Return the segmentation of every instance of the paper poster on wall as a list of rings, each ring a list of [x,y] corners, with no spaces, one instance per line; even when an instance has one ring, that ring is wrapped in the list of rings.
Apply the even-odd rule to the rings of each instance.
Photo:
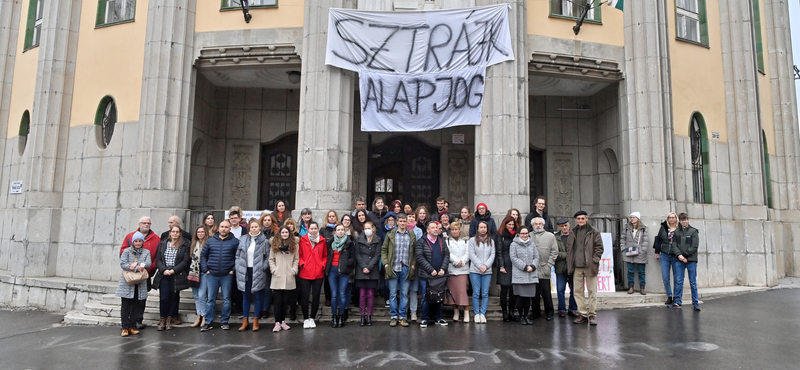
[[[613,250],[612,233],[601,233],[602,240],[604,248],[603,254],[599,265],[598,278],[598,292],[615,292],[614,262],[613,261]],[[556,275],[554,267],[551,267],[551,276],[555,278],[551,278],[551,293],[557,293],[557,282],[555,277]],[[568,283],[564,291],[570,292]]]

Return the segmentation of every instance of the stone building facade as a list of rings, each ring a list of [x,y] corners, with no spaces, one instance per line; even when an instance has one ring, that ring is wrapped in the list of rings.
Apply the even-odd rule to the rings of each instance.
[[[238,205],[245,209],[271,209],[276,199],[287,199],[291,209],[348,210],[358,195],[371,199],[377,194],[418,204],[445,195],[453,208],[483,202],[499,217],[512,206],[527,214],[533,197],[546,195],[550,215],[570,215],[582,208],[593,214],[623,216],[638,210],[653,233],[669,211],[688,212],[701,235],[700,286],[773,286],[779,277],[800,275],[800,193],[800,149],[787,4],[782,0],[698,0],[698,8],[682,9],[672,0],[628,0],[623,13],[605,5],[592,11],[577,36],[573,31],[577,10],[563,0],[338,0],[324,1],[280,0],[276,6],[254,7],[250,24],[227,1],[161,0],[124,1],[113,17],[101,0],[4,0],[0,0],[0,127],[8,134],[0,145],[0,304],[25,305],[61,310],[77,308],[93,295],[91,283],[117,280],[119,244],[143,214],[152,217],[154,230],[162,232],[170,215],[177,214],[190,221],[196,213]],[[356,73],[324,65],[329,8],[397,11],[463,8],[507,2],[516,60],[488,68],[482,125],[406,134],[361,132]],[[660,291],[659,266],[648,264],[649,288]],[[20,181],[22,193],[11,194],[12,183]]]

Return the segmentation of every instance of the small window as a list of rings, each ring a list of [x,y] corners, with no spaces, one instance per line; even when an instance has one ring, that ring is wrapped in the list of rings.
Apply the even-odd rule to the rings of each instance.
[[[39,46],[42,30],[44,0],[30,0],[24,45],[24,51]]]
[[[676,0],[676,26],[677,38],[680,39],[697,43],[707,46],[708,42],[707,27],[705,9],[705,0]]]
[[[692,117],[690,124],[691,159],[693,187],[693,199],[695,203],[711,203],[711,188],[710,184],[708,139],[704,119],[700,113],[695,113]]]
[[[763,50],[762,33],[761,25],[760,8],[759,0],[752,0],[753,10],[753,18],[754,16],[753,24],[755,36],[756,49],[757,57],[757,67],[759,72],[765,73],[764,60]]]
[[[270,7],[278,7],[278,0],[249,0],[247,5],[251,8]],[[236,9],[242,7],[242,2],[247,0],[222,0],[221,8],[224,10]]]
[[[773,208],[772,193],[771,170],[770,167],[770,160],[766,136],[764,130],[762,129],[763,150],[764,160],[764,171],[767,205],[769,208]]]
[[[30,132],[30,114],[28,110],[25,110],[22,117],[19,130],[19,137],[18,144],[19,156],[23,155],[26,147],[27,142],[27,138]]]
[[[133,21],[135,17],[136,0],[99,0],[97,11],[96,26],[101,26]]]
[[[550,0],[550,15],[557,17],[565,17],[575,19],[579,19],[586,10],[586,6],[582,4],[592,6],[586,15],[585,21],[599,23],[601,20],[601,7],[593,4],[598,2],[594,0]]]
[[[96,112],[95,123],[95,130],[97,142],[100,148],[107,148],[112,138],[117,120],[117,111],[116,104],[113,98],[108,95],[101,100]]]

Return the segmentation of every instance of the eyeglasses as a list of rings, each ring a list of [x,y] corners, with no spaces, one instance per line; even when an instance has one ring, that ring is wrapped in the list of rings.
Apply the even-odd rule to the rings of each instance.
[[[525,232],[524,233],[520,233],[520,235],[529,235],[529,233]]]

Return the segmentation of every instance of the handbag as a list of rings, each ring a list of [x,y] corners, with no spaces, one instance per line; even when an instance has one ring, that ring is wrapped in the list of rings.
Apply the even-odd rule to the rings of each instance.
[[[426,297],[425,297],[429,304],[440,304],[444,303],[446,295],[450,292],[447,287],[447,276],[439,276],[435,277],[430,277],[428,280],[428,284],[426,293]]]
[[[639,235],[636,246],[628,248],[626,248],[625,252],[625,256],[628,257],[632,257],[637,256],[641,253],[640,252],[639,246],[641,245],[642,234],[644,233],[640,232]]]
[[[122,275],[126,282],[130,285],[136,285],[144,281],[149,279],[149,275],[146,269],[144,269],[141,271],[131,271],[123,269]],[[136,262],[138,266],[138,258],[135,258],[135,262]]]

